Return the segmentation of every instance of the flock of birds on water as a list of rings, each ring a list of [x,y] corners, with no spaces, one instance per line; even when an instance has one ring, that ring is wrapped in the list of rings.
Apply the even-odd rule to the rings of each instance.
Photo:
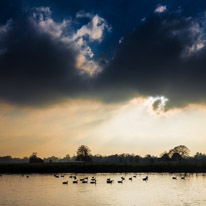
[[[89,182],[89,178],[87,177],[81,178],[79,179],[78,180],[76,175],[71,175],[68,177],[72,179],[72,183],[75,184],[81,183],[85,184]],[[90,184],[96,184],[97,182],[96,177],[92,176],[90,180]],[[114,183],[114,180],[110,179],[112,178],[107,178],[106,182],[107,184],[111,184]],[[117,183],[122,184],[125,180],[126,178],[122,176],[120,180],[117,181]],[[54,177],[57,178],[62,177],[62,178],[66,176],[64,175],[62,175],[54,174]],[[149,177],[147,176],[141,179],[146,182],[149,180]],[[131,182],[134,179],[132,178],[136,178],[136,175],[133,176],[128,178]],[[180,176],[180,179],[185,180],[186,175],[182,176]],[[67,180],[68,181],[63,181],[62,184],[68,184],[69,181]],[[25,177],[29,178],[29,175],[26,175],[22,174],[22,177],[27,176]],[[177,176],[173,176],[172,179],[177,180]],[[0,177],[2,177],[2,174],[0,174]]]
[[[72,175],[68,177],[72,179],[72,183],[75,184],[82,183],[84,184],[89,182],[89,178],[88,177],[80,178],[78,181],[77,176],[73,175],[72,177]],[[96,184],[97,182],[96,177],[92,176],[90,180],[90,184]],[[111,184],[114,183],[114,180],[110,179],[112,178],[107,178],[106,182],[107,184]],[[120,181],[119,179],[117,182],[117,183],[121,183],[122,184],[125,179],[126,178],[122,176]],[[60,177],[64,177],[64,175],[58,176],[60,175],[54,174],[54,177],[58,178]],[[148,181],[148,176],[146,176],[146,177],[141,180],[145,181]],[[132,176],[134,177],[129,177],[129,179],[131,182],[133,178],[136,178],[136,176]],[[68,181],[64,181],[64,182],[61,183],[63,184],[68,184]]]
[[[97,183],[96,177],[92,176],[89,182],[89,178],[87,177],[77,179],[77,176],[73,175],[71,175],[68,177],[72,179],[72,183],[75,184],[81,183],[86,184],[86,183],[95,184]],[[107,184],[111,184],[114,183],[114,180],[110,179],[112,178],[107,178],[106,181]],[[117,183],[122,184],[125,180],[126,178],[122,176],[120,180],[117,181]],[[149,177],[147,176],[141,179],[146,182],[149,180]],[[59,176],[61,175],[54,174],[54,176],[55,178],[64,177],[64,175]],[[133,176],[128,178],[129,181],[132,181],[135,177],[136,179],[136,175]],[[184,176],[180,176],[180,179],[185,180],[185,174]],[[62,184],[68,184],[69,181],[67,180],[68,181],[63,181]],[[177,180],[177,176],[173,176],[172,179]]]

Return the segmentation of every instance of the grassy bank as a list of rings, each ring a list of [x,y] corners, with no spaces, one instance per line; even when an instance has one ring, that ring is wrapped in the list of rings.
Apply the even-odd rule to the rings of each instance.
[[[77,162],[73,163],[4,163],[0,164],[0,173],[64,173],[68,172],[81,173],[109,173],[130,172],[177,172],[198,173],[202,173],[206,172],[206,163],[178,163],[174,162],[164,163],[82,163]]]

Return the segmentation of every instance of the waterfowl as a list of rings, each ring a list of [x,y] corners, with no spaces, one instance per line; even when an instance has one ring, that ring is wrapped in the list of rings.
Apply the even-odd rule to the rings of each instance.
[[[93,180],[89,183],[92,184],[96,184],[96,180]]]
[[[62,182],[62,184],[68,184],[68,181],[64,181],[66,182]]]
[[[143,177],[143,181],[147,181],[148,180],[148,176],[147,175],[144,179]]]
[[[107,179],[107,183],[111,183],[109,184],[113,183],[113,180]]]

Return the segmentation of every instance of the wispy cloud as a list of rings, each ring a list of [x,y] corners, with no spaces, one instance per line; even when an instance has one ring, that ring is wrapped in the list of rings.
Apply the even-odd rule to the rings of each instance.
[[[157,13],[161,13],[166,11],[167,9],[167,7],[162,5],[158,5],[154,12]]]
[[[5,24],[1,25],[0,26],[0,38],[4,35],[6,35],[10,28],[12,23],[12,19],[8,20]]]
[[[189,32],[193,41],[190,45],[185,48],[185,53],[182,55],[186,57],[193,55],[197,52],[204,48],[205,46],[206,39],[205,34],[204,27],[206,26],[201,27],[201,22],[200,22],[193,20],[192,21],[191,27],[190,27],[188,32]],[[204,23],[205,25],[205,22]]]
[[[0,55],[4,54],[7,50],[7,48],[5,48],[4,43],[4,39],[7,34],[11,28],[12,24],[12,19],[8,20],[5,24],[0,25]]]
[[[102,18],[98,15],[91,16],[93,15],[86,13],[85,15],[81,14],[82,15],[78,14],[77,16],[78,18],[83,17],[88,17],[92,20],[86,25],[83,25],[79,30],[78,29],[76,33],[73,37],[73,41],[74,40],[84,37],[88,36],[90,41],[97,41],[101,42],[102,40],[104,30],[110,31],[111,29],[111,27],[107,24],[106,20]]]
[[[90,13],[79,12],[76,16],[78,18],[89,18],[90,20],[88,24],[83,26],[79,29],[76,32],[73,36],[72,39],[81,50],[81,54],[78,58],[77,65],[77,67],[86,71],[92,75],[100,71],[101,71],[100,65],[97,64],[92,58],[94,55],[90,46],[87,39],[88,37],[90,42],[96,41],[100,43],[102,40],[104,31],[111,31],[111,26],[109,26],[106,20],[102,18],[98,15],[93,15]]]
[[[67,24],[71,21],[65,19],[60,23],[55,22],[52,18],[51,16],[52,14],[51,9],[48,7],[40,7],[36,8],[33,8],[32,16],[35,24],[37,25],[40,30],[41,31],[49,34],[53,37],[55,38],[59,38],[62,37],[64,29],[69,25]]]

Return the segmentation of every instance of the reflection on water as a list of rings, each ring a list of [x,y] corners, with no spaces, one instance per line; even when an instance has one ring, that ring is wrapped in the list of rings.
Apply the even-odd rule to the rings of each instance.
[[[32,206],[36,205],[41,206],[49,205],[56,206],[84,206],[82,205],[95,206],[109,205],[116,206],[138,206],[166,206],[199,205],[206,206],[206,176],[203,174],[191,174],[186,176],[185,179],[181,179],[179,174],[156,174],[144,173],[140,174],[128,173],[126,174],[76,174],[78,182],[78,184],[73,184],[73,179],[69,177],[75,174],[65,174],[64,177],[59,176],[59,179],[53,175],[45,175],[33,174],[28,177],[19,175],[3,175],[0,178],[0,205],[19,206]],[[89,182],[84,184],[79,180],[88,176]],[[93,175],[96,179],[96,184],[90,184],[90,180]],[[107,178],[114,180],[112,184],[107,184]],[[123,183],[118,183],[122,178],[120,177],[124,177]],[[142,181],[148,175],[148,181]],[[62,182],[66,182],[67,180],[69,184],[62,184]],[[174,175],[178,179],[173,179]],[[132,181],[128,179],[132,177]]]

